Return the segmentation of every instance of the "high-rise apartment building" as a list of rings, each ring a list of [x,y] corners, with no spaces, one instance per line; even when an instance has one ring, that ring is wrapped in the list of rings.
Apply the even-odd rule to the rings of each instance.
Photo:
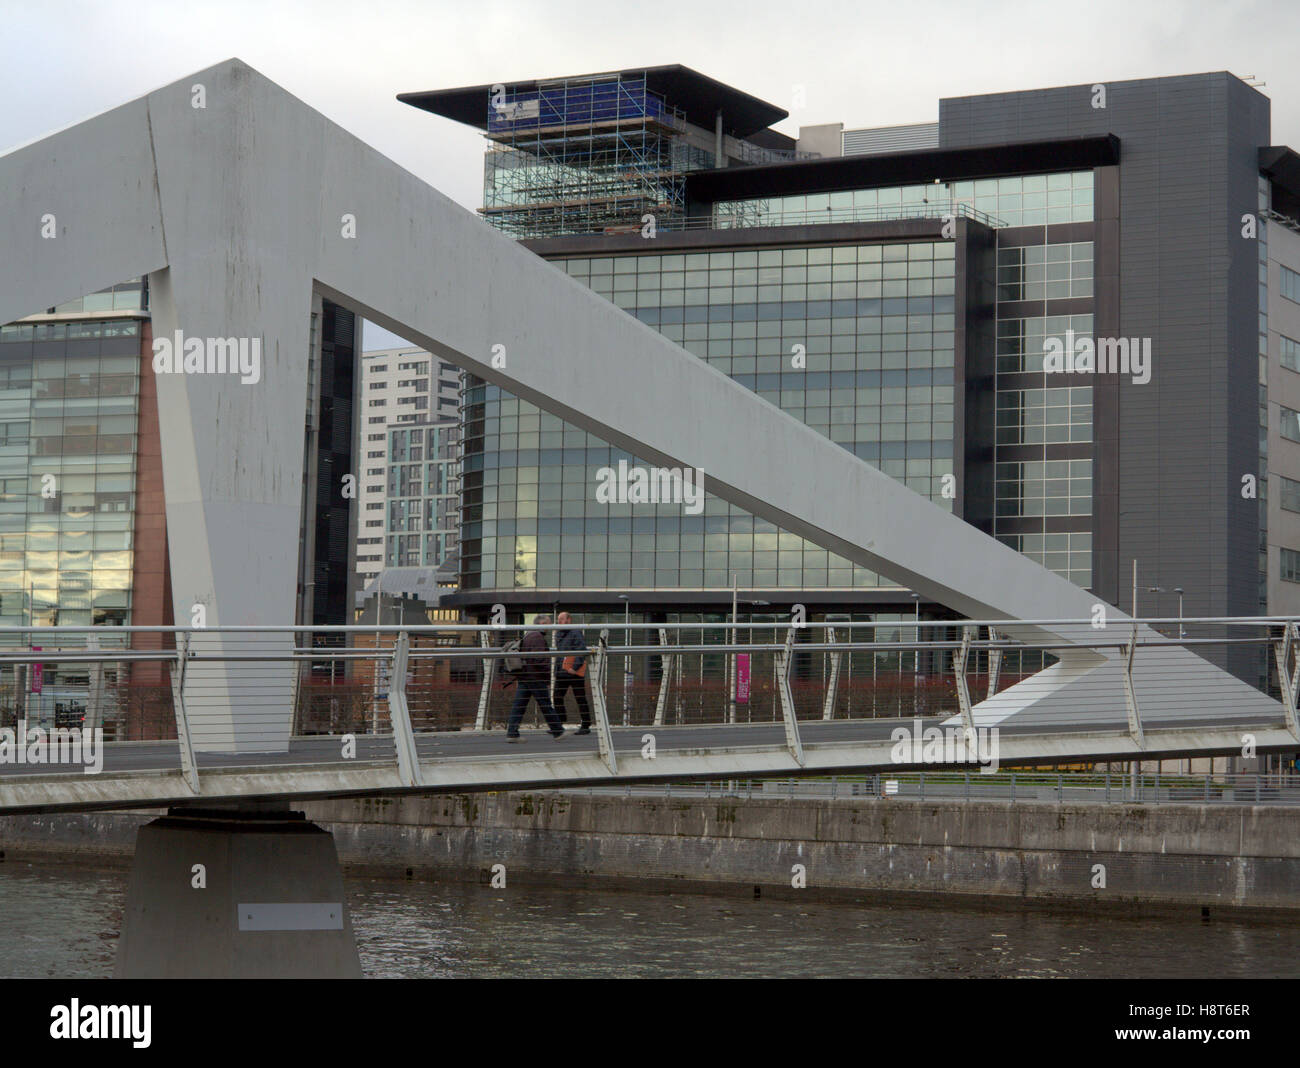
[[[456,555],[459,514],[457,492],[460,390],[460,371],[419,348],[403,347],[367,352],[362,359],[356,563],[360,591],[385,568],[444,568]]]

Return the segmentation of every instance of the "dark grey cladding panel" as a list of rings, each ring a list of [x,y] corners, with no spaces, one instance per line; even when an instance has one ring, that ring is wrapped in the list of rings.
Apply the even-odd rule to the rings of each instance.
[[[1153,374],[1147,386],[1121,379],[1114,404],[1118,404],[1118,543],[1099,594],[1128,608],[1132,559],[1139,561],[1139,586],[1184,587],[1188,614],[1250,614],[1258,611],[1256,507],[1240,500],[1241,475],[1257,471],[1256,246],[1240,237],[1240,215],[1254,210],[1260,146],[1269,145],[1269,100],[1231,75],[1223,72],[1106,84],[1106,108],[1093,108],[1091,85],[941,100],[940,145],[945,148],[1027,139],[1115,134],[1121,141],[1119,193],[1119,334],[1153,339]]]

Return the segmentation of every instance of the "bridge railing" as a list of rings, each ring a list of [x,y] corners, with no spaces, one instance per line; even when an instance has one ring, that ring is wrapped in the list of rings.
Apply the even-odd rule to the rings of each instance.
[[[259,765],[270,752],[282,763],[325,763],[340,759],[399,763],[415,776],[419,739],[433,734],[501,730],[520,691],[505,670],[511,641],[538,628],[553,646],[561,630],[578,629],[586,649],[550,649],[539,654],[550,693],[570,657],[584,657],[583,693],[598,730],[768,724],[782,729],[792,753],[821,725],[937,718],[974,729],[995,722],[999,698],[1015,688],[1018,723],[1043,732],[1094,725],[1125,730],[1141,745],[1144,728],[1215,719],[1236,711],[1201,706],[1202,679],[1224,666],[1279,700],[1273,704],[1259,694],[1257,722],[1296,731],[1296,695],[1300,685],[1300,626],[1294,619],[1258,618],[1143,619],[1096,627],[1092,621],[847,620],[805,623],[712,621],[531,626],[458,624],[394,626],[153,628],[0,628],[0,729],[99,728],[108,743],[154,743],[150,767],[179,769],[196,781],[200,759],[221,766]],[[1067,701],[1054,701],[1058,675],[1082,658],[1107,667],[1086,675]],[[562,700],[569,723],[580,720],[580,704],[571,688]],[[1069,640],[1047,634],[1047,626],[1068,630]],[[542,724],[533,705],[523,724]]]

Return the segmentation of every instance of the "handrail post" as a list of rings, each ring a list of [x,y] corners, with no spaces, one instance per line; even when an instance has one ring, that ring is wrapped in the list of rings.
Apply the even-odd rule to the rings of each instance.
[[[776,660],[778,687],[784,722],[787,746],[792,757],[799,766],[804,766],[804,756],[789,679],[789,675],[796,633],[795,628],[791,626],[788,630],[784,649],[777,653]]]
[[[83,722],[83,730],[92,731],[97,728],[102,729],[104,717],[103,713],[105,684],[104,679],[104,662],[97,659],[89,665],[87,707]],[[98,653],[100,649],[99,637],[91,633],[86,639],[86,650]]]
[[[617,760],[612,741],[605,691],[606,674],[608,667],[608,656],[607,651],[609,635],[608,629],[602,629],[595,652],[591,659],[593,668],[592,691],[593,717],[595,721],[599,754],[612,774],[618,774]]]
[[[184,701],[184,687],[187,663],[190,655],[190,632],[184,632],[180,637],[176,663],[173,668],[172,679],[174,714],[176,720],[182,775],[191,792],[197,795],[200,791],[198,771],[188,726],[188,722]]]
[[[409,714],[406,692],[409,649],[409,633],[404,630],[398,633],[393,652],[388,700],[390,719],[393,731],[396,759],[400,777],[406,786],[423,785],[417,749]]]
[[[490,700],[491,688],[495,678],[496,658],[486,656],[483,660],[483,681],[479,696],[479,700],[474,729],[478,731],[486,731]],[[480,647],[487,648],[491,647],[489,631],[482,629],[479,633]]]
[[[1003,651],[999,648],[989,650],[988,663],[988,683],[987,698],[992,698],[996,693],[999,680]],[[990,643],[998,641],[996,629],[990,626],[987,631]]]
[[[830,652],[830,673],[823,705],[823,720],[832,720],[837,693],[842,653],[838,651]],[[835,644],[836,637],[834,628],[828,626],[826,630],[827,644]]]
[[[954,660],[954,664],[960,713],[963,724],[967,733],[967,742],[971,747],[975,745],[976,738],[971,699],[966,674],[972,638],[971,627],[962,627],[962,637],[961,646]]]
[[[654,719],[654,725],[659,726],[663,725],[668,695],[669,685],[675,657],[670,654],[660,653],[661,678]],[[661,648],[668,646],[667,629],[660,627],[659,632]]]
[[[1143,731],[1132,676],[1132,668],[1138,635],[1138,625],[1135,620],[1130,641],[1126,650],[1124,670],[1124,686],[1127,712],[1130,733],[1140,749],[1145,747]]]

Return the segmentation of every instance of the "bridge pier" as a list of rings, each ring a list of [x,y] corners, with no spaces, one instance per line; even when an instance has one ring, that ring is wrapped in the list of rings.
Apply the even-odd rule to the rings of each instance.
[[[333,835],[280,804],[252,802],[225,807],[179,806],[139,829],[114,973],[119,978],[361,978],[361,971]]]

